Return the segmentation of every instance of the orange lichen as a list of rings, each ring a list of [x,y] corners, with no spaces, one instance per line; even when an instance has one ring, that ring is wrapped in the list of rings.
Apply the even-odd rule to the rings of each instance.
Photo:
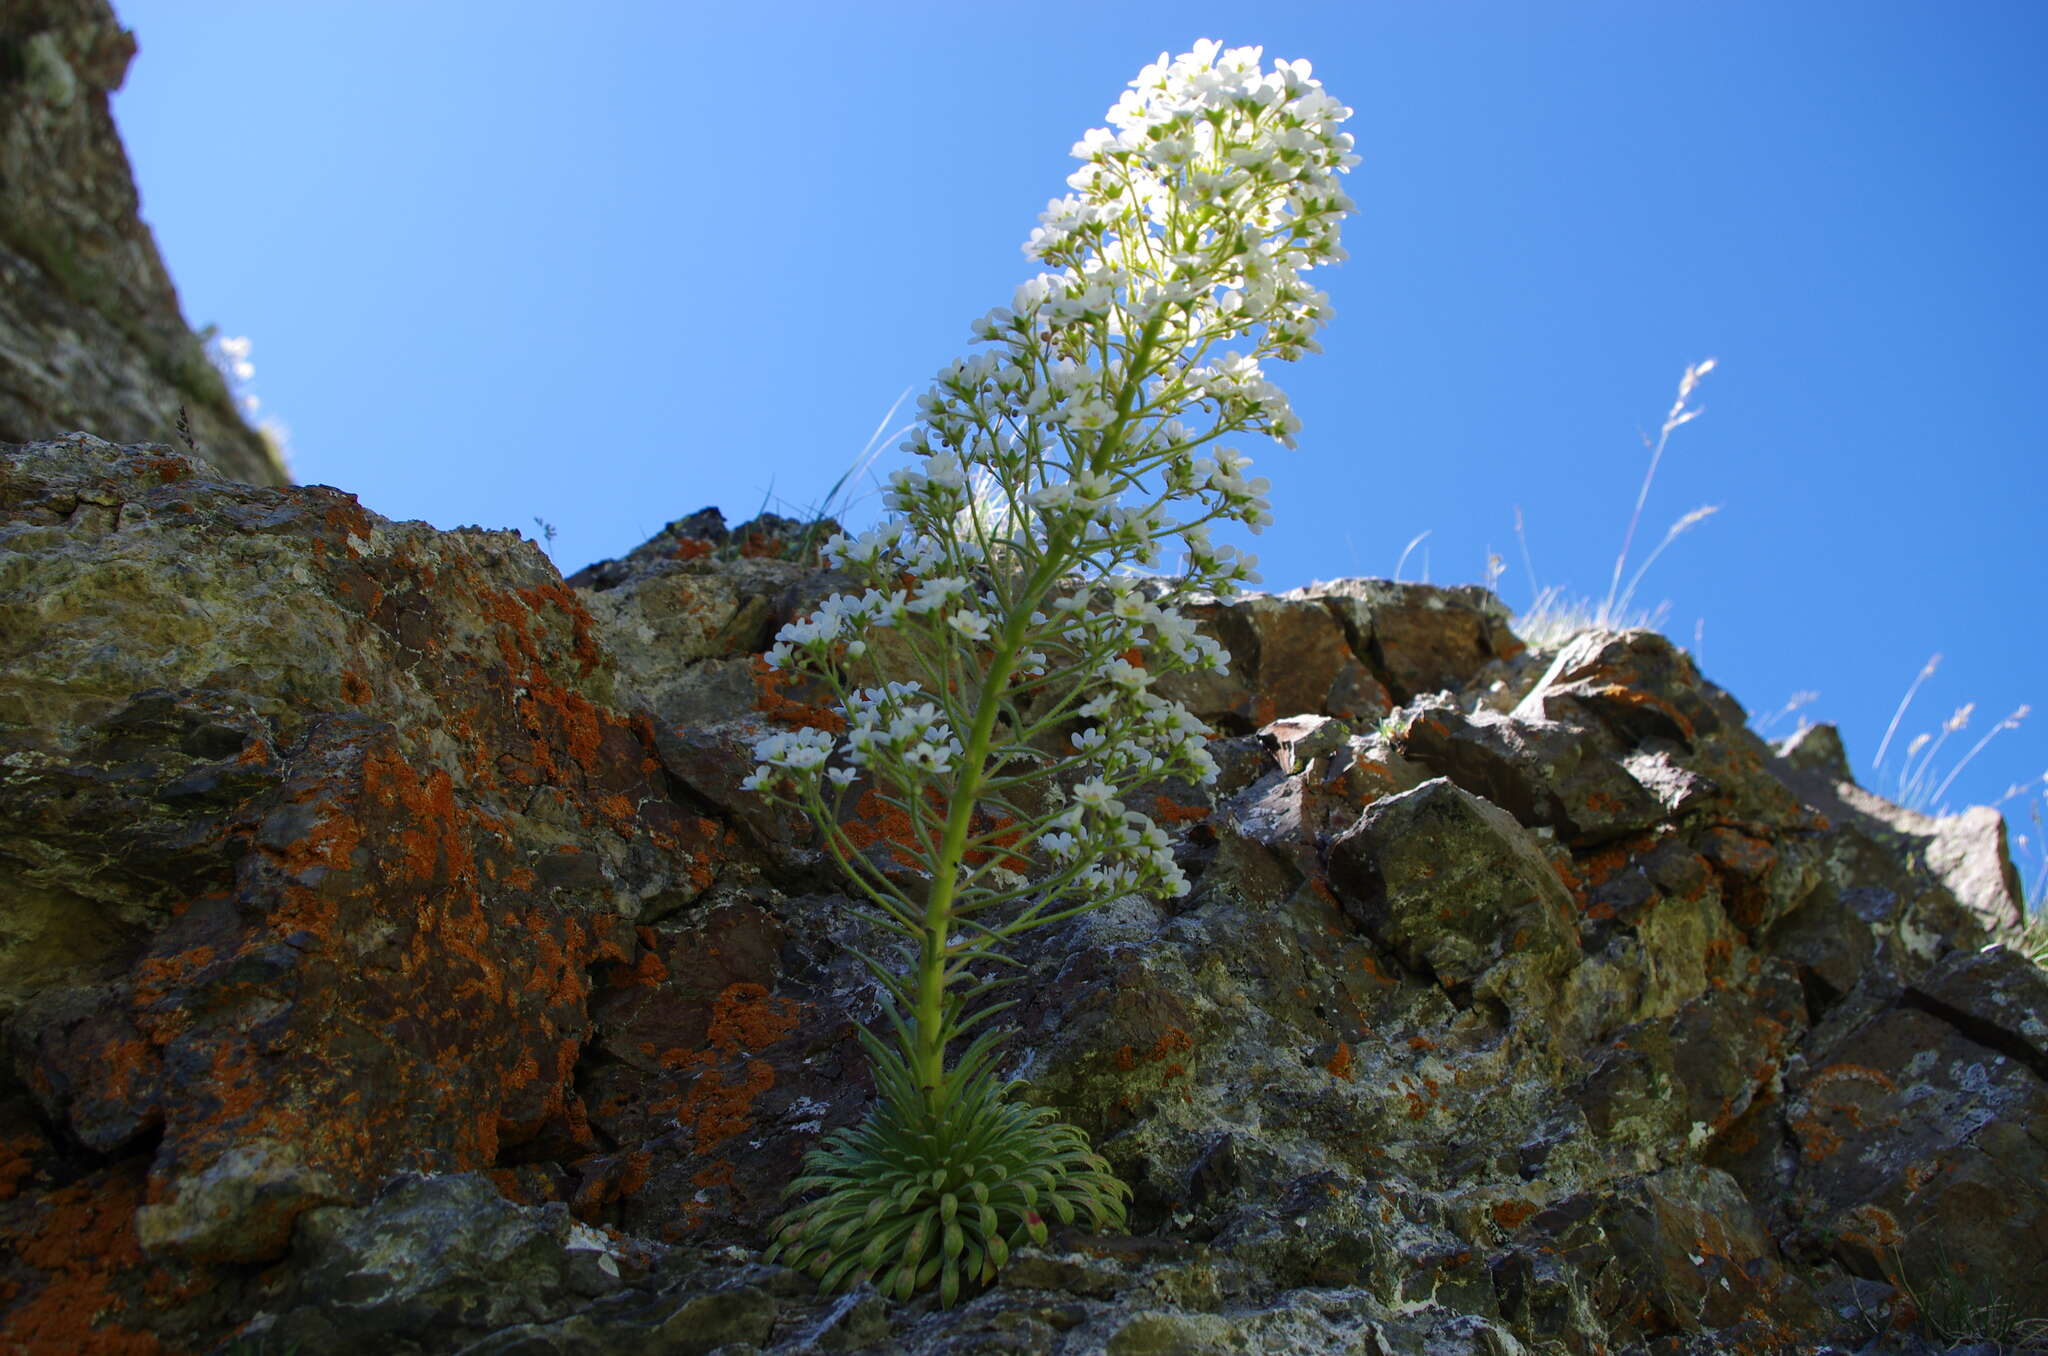
[[[1492,1220],[1503,1229],[1513,1229],[1518,1227],[1537,1212],[1538,1207],[1534,1203],[1522,1200],[1510,1200],[1497,1203],[1491,1209]]]
[[[752,662],[751,672],[755,688],[755,709],[768,719],[780,723],[812,727],[836,734],[846,730],[845,720],[839,713],[825,706],[794,701],[782,690],[796,681],[792,675],[769,667],[762,657],[756,656]]]
[[[34,1171],[33,1156],[47,1146],[40,1136],[30,1134],[17,1136],[0,1141],[0,1202],[11,1199],[18,1193],[21,1182]]]
[[[707,1036],[714,1048],[724,1055],[763,1049],[786,1036],[799,1022],[795,1000],[771,998],[763,985],[752,983],[735,983],[723,990],[714,1002],[713,1013],[707,1028]]]
[[[1844,1142],[1840,1134],[1815,1117],[1804,1117],[1791,1122],[1790,1128],[1801,1138],[1803,1156],[1809,1163],[1820,1163],[1841,1149]]]
[[[1843,1062],[1828,1066],[1812,1075],[1808,1083],[1809,1090],[1816,1090],[1836,1081],[1847,1079],[1871,1083],[1886,1091],[1896,1093],[1897,1084],[1881,1070],[1865,1065]]]
[[[1938,1160],[1912,1163],[1908,1166],[1904,1174],[1904,1179],[1909,1195],[1916,1195],[1932,1181],[1947,1171],[1948,1165]]]
[[[693,1131],[692,1150],[702,1153],[752,1125],[749,1113],[754,1100],[774,1085],[773,1071],[764,1060],[747,1061],[736,1083],[728,1084],[723,1073],[715,1069],[706,1070],[699,1075],[675,1113],[677,1123]]]
[[[1206,820],[1211,812],[1207,807],[1196,805],[1183,805],[1173,801],[1164,794],[1154,796],[1152,817],[1163,824],[1173,826]]]
[[[686,561],[699,559],[709,555],[716,549],[714,543],[708,540],[699,538],[679,538],[671,551],[671,559]]]
[[[915,825],[907,813],[871,789],[863,792],[854,807],[853,817],[843,826],[847,839],[862,851],[879,844],[887,846],[896,865],[912,870],[917,866],[919,849]],[[935,791],[928,791],[934,815],[944,812]]]
[[[1864,1203],[1846,1212],[1844,1222],[1852,1227],[1842,1230],[1842,1239],[1860,1243],[1878,1253],[1899,1248],[1906,1242],[1905,1232],[1896,1217],[1891,1212],[1873,1204]]]
[[[533,589],[519,591],[521,598],[536,612],[540,612],[544,603],[553,605],[569,617],[571,626],[571,654],[579,663],[579,676],[586,676],[599,666],[603,657],[596,639],[596,623],[574,589],[557,579],[548,581]]]
[[[119,1306],[111,1281],[140,1270],[145,1262],[133,1228],[134,1211],[141,1202],[139,1162],[43,1196],[32,1226],[8,1239],[18,1260],[46,1274],[43,1284],[8,1314],[4,1335],[13,1350],[23,1352],[61,1352],[87,1356],[154,1356],[163,1349],[155,1335],[100,1322],[103,1315]]]
[[[300,875],[316,868],[344,870],[350,866],[353,853],[362,842],[363,828],[359,821],[343,812],[329,810],[287,845],[279,855],[282,867],[289,874]]]
[[[656,987],[669,978],[669,969],[657,951],[650,944],[647,949],[641,951],[632,969],[624,974],[612,978],[611,983],[619,988]]]
[[[1335,1053],[1324,1066],[1328,1072],[1341,1079],[1349,1082],[1353,1077],[1353,1055],[1349,1043],[1339,1039]]]
[[[341,688],[343,699],[354,705],[367,705],[372,699],[374,694],[373,689],[367,678],[351,669],[343,669],[341,673]]]
[[[679,1071],[698,1071],[686,1094],[659,1109],[672,1113],[677,1124],[692,1131],[692,1152],[702,1153],[750,1127],[752,1102],[775,1084],[774,1070],[766,1060],[750,1057],[787,1036],[799,1022],[798,1006],[793,1000],[771,997],[764,985],[737,982],[726,987],[715,999],[705,1035],[707,1047],[699,1050],[670,1050],[657,1056],[660,1066]]]
[[[169,995],[174,988],[186,982],[217,959],[215,947],[202,945],[170,956],[145,956],[135,967],[135,995],[138,1005],[146,1007],[155,1004]]]
[[[1608,682],[1591,689],[1590,695],[1600,698],[1655,711],[1668,719],[1680,730],[1682,738],[1690,742],[1694,737],[1694,727],[1691,721],[1671,703],[1641,689]]]
[[[1382,970],[1374,957],[1368,954],[1360,956],[1357,963],[1359,969],[1383,987],[1395,987],[1399,981]]]
[[[634,836],[637,811],[633,803],[624,795],[616,793],[605,793],[595,797],[594,802],[599,811],[610,826],[621,838],[629,840]]]

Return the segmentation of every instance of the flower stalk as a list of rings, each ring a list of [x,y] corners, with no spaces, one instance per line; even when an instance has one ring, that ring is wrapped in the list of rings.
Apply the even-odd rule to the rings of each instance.
[[[1149,66],[1074,153],[1082,162],[1024,247],[1046,269],[973,327],[980,350],[939,372],[906,445],[918,468],[894,473],[882,527],[827,543],[826,559],[862,585],[781,630],[766,662],[828,688],[844,733],[805,728],[761,740],[749,787],[804,812],[865,900],[852,911],[898,945],[896,958],[857,953],[885,993],[889,1039],[862,1031],[878,1093],[867,1120],[812,1150],[772,1250],[833,1288],[868,1280],[903,1298],[936,1281],[944,1304],[995,1275],[1016,1245],[1046,1238],[1045,1209],[1071,1224],[1085,1210],[1095,1228],[1122,1223],[1128,1191],[1078,1129],[1010,1099],[1014,1084],[997,1078],[1001,975],[1013,939],[1133,893],[1177,896],[1189,890],[1166,833],[1126,800],[1142,786],[1214,780],[1204,724],[1152,687],[1165,674],[1226,670],[1229,656],[1179,609],[1256,582],[1255,559],[1209,537],[1219,523],[1258,530],[1271,521],[1266,480],[1245,474],[1251,459],[1218,441],[1241,432],[1292,444],[1299,422],[1260,364],[1313,351],[1331,307],[1301,275],[1343,258],[1337,227],[1352,205],[1335,181],[1354,161],[1343,108],[1295,61],[1262,70],[1260,50],[1207,43]],[[847,799],[857,785],[907,824],[908,874],[862,848],[847,826]]]

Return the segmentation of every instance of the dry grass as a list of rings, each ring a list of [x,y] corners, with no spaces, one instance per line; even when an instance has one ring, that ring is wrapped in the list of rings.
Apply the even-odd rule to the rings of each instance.
[[[1667,412],[1656,439],[1642,438],[1651,457],[1613,567],[1609,590],[1601,600],[1575,596],[1558,586],[1542,586],[1534,567],[1521,510],[1515,509],[1515,530],[1532,592],[1531,605],[1514,619],[1515,633],[1535,648],[1555,648],[1587,629],[1662,628],[1668,612],[1668,603],[1644,610],[1635,605],[1636,592],[1648,570],[1677,539],[1716,513],[1719,506],[1703,504],[1674,520],[1661,539],[1631,574],[1627,572],[1630,553],[1658,470],[1673,433],[1703,413],[1704,407],[1688,404],[1701,379],[1715,368],[1717,360],[1711,358],[1685,368],[1674,403]],[[1499,557],[1488,558],[1488,586],[1500,575]]]

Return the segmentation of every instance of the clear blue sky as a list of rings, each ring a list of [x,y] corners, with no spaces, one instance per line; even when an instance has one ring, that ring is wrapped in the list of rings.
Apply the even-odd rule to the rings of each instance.
[[[389,517],[525,528],[545,517],[563,570],[626,551],[672,518],[714,504],[738,521],[773,495],[798,506],[822,497],[896,397],[964,348],[968,324],[1032,271],[1017,248],[1069,169],[1068,152],[1146,60],[1204,35],[1304,58],[1356,112],[1350,262],[1325,276],[1339,313],[1325,352],[1280,375],[1306,424],[1299,451],[1262,457],[1279,523],[1258,542],[1269,588],[1354,573],[1386,574],[1420,531],[1407,576],[1476,581],[1490,549],[1510,563],[1500,591],[1518,607],[1530,592],[1513,525],[1520,505],[1540,582],[1601,594],[1646,462],[1638,433],[1655,428],[1685,363],[1714,355],[1702,418],[1676,435],[1640,532],[1647,547],[1686,509],[1722,507],[1661,560],[1644,587],[1683,644],[1701,627],[1704,668],[1758,714],[1807,689],[1866,764],[1904,688],[1931,651],[1946,655],[1904,733],[1977,701],[1963,745],[2023,701],[2048,706],[2044,628],[2044,264],[2038,236],[2048,213],[2048,7],[2037,3],[1613,2],[1245,5],[594,4],[115,0],[142,48],[115,106],[158,237],[193,321],[254,340],[255,391],[291,429],[297,476],[346,488]],[[1990,799],[2048,767],[2048,710],[1994,743],[1950,799]]]

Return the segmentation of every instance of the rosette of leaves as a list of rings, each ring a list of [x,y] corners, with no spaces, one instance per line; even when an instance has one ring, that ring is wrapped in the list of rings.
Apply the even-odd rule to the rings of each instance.
[[[845,726],[782,732],[758,742],[750,788],[802,810],[863,898],[849,910],[898,947],[896,956],[860,954],[885,996],[890,1041],[863,1031],[877,1091],[866,1120],[812,1150],[771,1252],[836,1289],[867,1280],[902,1298],[936,1282],[944,1303],[993,1278],[1016,1246],[1044,1239],[1049,1220],[1120,1228],[1128,1194],[1079,1129],[1013,1099],[1015,1084],[999,1077],[1000,989],[1014,939],[1130,894],[1186,894],[1171,837],[1125,799],[1170,780],[1213,781],[1203,722],[1151,688],[1166,673],[1226,670],[1229,655],[1179,610],[1195,597],[1227,597],[1256,578],[1254,558],[1209,540],[1213,523],[1258,530],[1271,520],[1266,484],[1222,438],[1243,431],[1291,445],[1299,421],[1260,363],[1313,351],[1329,302],[1300,275],[1343,258],[1337,227],[1352,205],[1335,181],[1354,161],[1343,108],[1295,61],[1263,71],[1258,50],[1207,43],[1149,67],[1074,153],[1083,162],[1024,248],[1048,268],[974,326],[984,350],[941,371],[906,447],[922,464],[891,476],[891,521],[854,539],[835,535],[823,554],[868,587],[833,597],[780,632],[766,663],[822,682]],[[846,826],[846,798],[857,784],[909,828],[899,846],[915,870],[892,872],[866,854]],[[1161,571],[1167,544],[1182,550],[1179,572]]]
[[[790,1194],[819,1193],[788,1212],[766,1257],[811,1272],[829,1292],[865,1281],[901,1300],[937,1282],[941,1303],[950,1307],[965,1287],[991,1282],[1016,1246],[1047,1241],[1049,1216],[1069,1225],[1085,1217],[1092,1228],[1122,1225],[1129,1191],[1076,1127],[1058,1121],[1050,1109],[1005,1100],[1010,1087],[995,1077],[992,1047],[998,1032],[987,1030],[948,1072],[950,1096],[942,1107],[923,1097],[907,1060],[862,1031],[878,1085],[875,1112],[857,1125],[837,1132],[807,1156],[805,1174],[790,1185]]]

